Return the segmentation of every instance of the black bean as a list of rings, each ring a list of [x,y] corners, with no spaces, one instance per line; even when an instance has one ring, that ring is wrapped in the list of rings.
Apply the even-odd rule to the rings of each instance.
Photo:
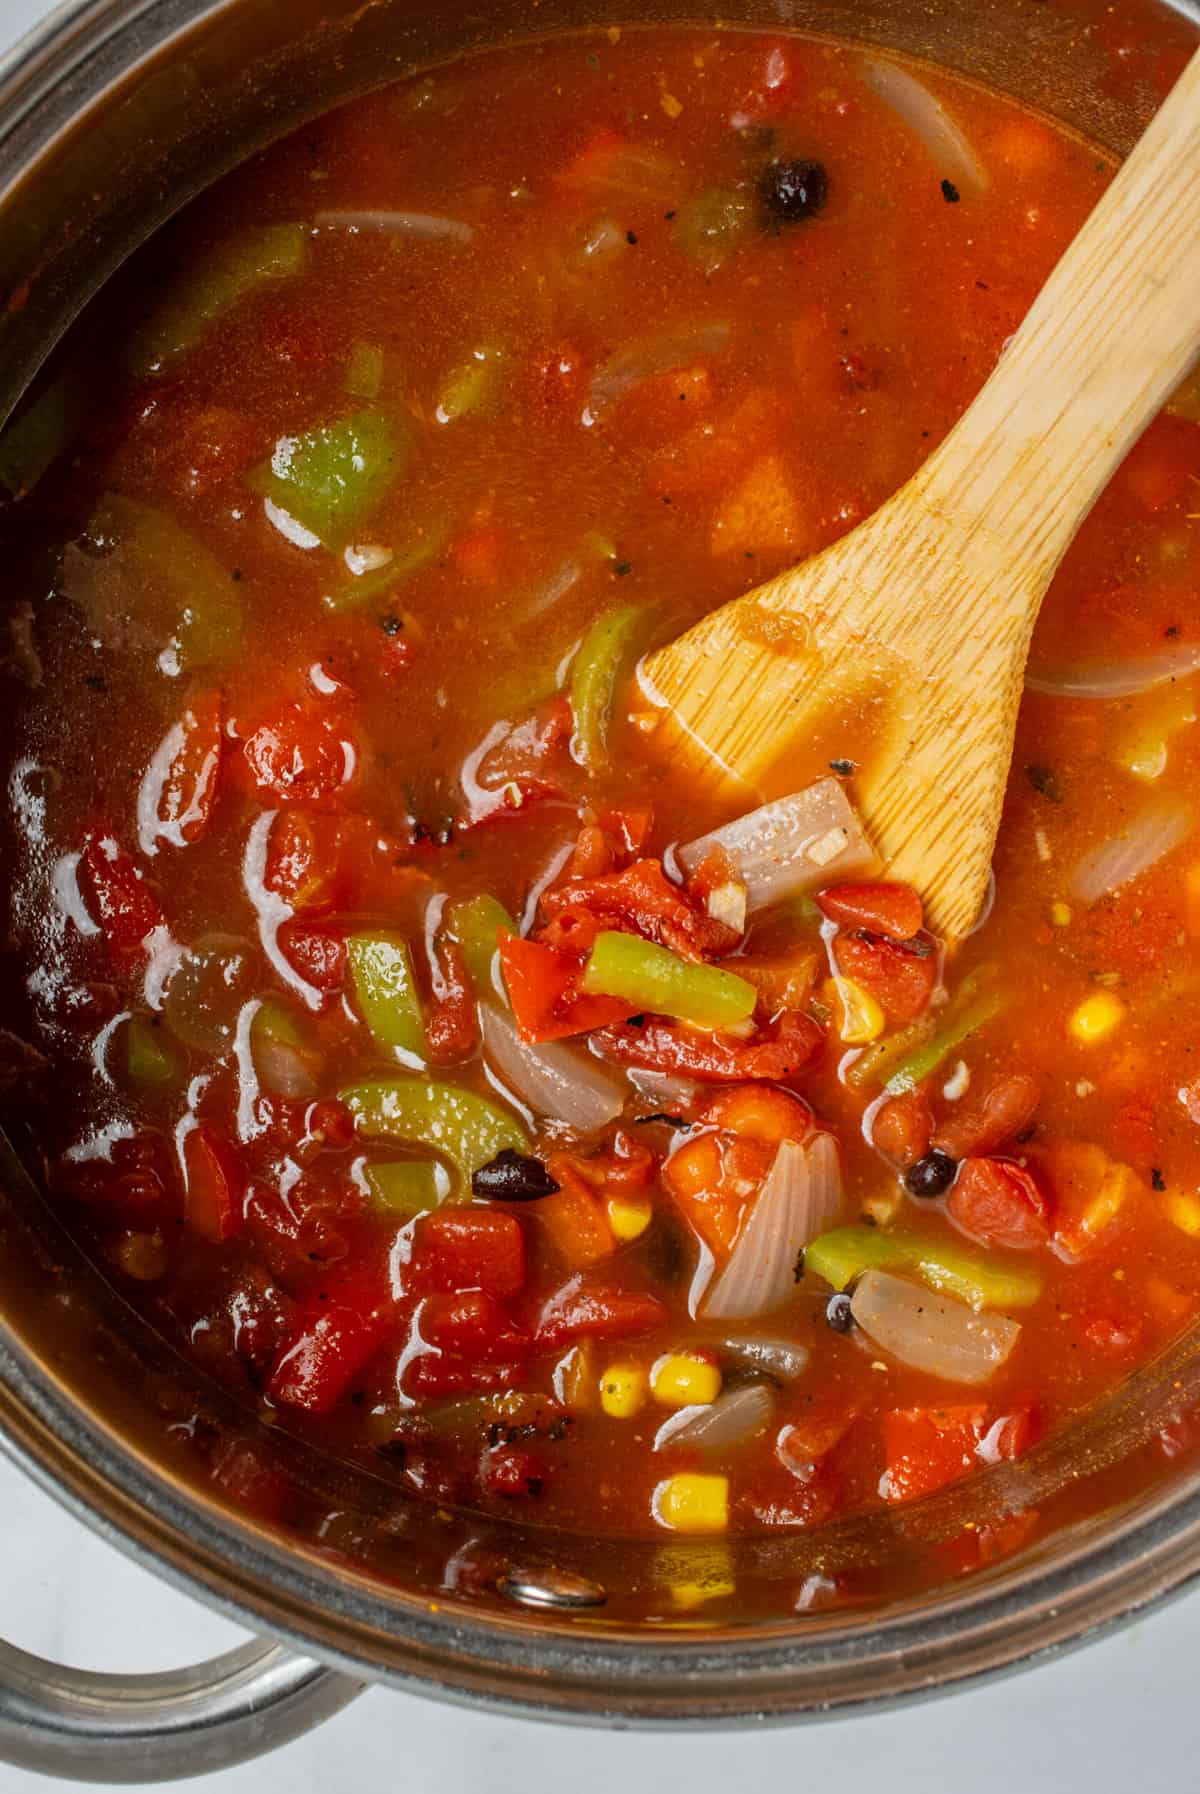
[[[827,1304],[825,1314],[826,1321],[833,1330],[840,1333],[849,1333],[854,1325],[850,1297],[845,1292],[832,1295]]]
[[[904,1176],[905,1186],[914,1197],[933,1198],[945,1192],[954,1181],[958,1170],[957,1162],[949,1155],[935,1148],[909,1167]]]
[[[554,1194],[561,1187],[550,1175],[542,1161],[531,1155],[522,1155],[511,1149],[505,1149],[472,1174],[472,1191],[476,1196],[502,1201],[532,1201]]]
[[[808,160],[778,161],[769,164],[762,177],[760,187],[763,200],[770,214],[781,222],[798,222],[814,215],[824,206],[828,192],[828,176],[822,164]]]

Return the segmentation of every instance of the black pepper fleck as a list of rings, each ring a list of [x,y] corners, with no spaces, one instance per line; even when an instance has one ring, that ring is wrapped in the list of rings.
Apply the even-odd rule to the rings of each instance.
[[[1156,1167],[1153,1167],[1151,1173],[1152,1188],[1157,1192],[1165,1192],[1166,1188],[1166,1182],[1160,1169]]]
[[[960,194],[956,186],[947,179],[942,179],[941,184],[941,189],[944,200],[950,204],[957,204],[960,200]]]

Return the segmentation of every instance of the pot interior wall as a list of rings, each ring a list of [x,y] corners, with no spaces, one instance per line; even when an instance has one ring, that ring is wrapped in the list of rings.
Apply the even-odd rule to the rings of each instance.
[[[618,1548],[599,1540],[493,1525],[399,1501],[390,1485],[325,1461],[231,1407],[143,1327],[59,1233],[32,1184],[12,1159],[0,1163],[0,1283],[7,1336],[0,1421],[43,1471],[178,1571],[335,1650],[353,1619],[362,1652],[386,1661],[393,1619],[414,1637],[430,1601],[492,1613],[497,1656],[512,1645],[496,1583],[505,1568],[552,1565],[605,1587],[605,1639],[653,1610],[649,1544]],[[79,27],[74,70],[65,51],[42,74],[58,83],[21,115],[30,70],[10,70],[0,94],[11,120],[0,142],[0,401],[9,406],[89,295],[149,231],[216,175],[321,109],[416,67],[502,40],[590,23],[696,17],[686,0],[547,0],[535,10],[508,0],[426,11],[410,0],[360,7],[355,0],[235,0],[201,19],[199,0],[170,0],[125,19],[105,40]],[[1078,6],[1031,0],[868,0],[733,0],[724,21],[824,32],[929,56],[1029,100],[1118,152],[1130,146],[1150,109],[1117,105],[1103,86],[1101,55]],[[741,1628],[799,1624],[778,1606],[780,1588],[871,1554],[894,1565],[895,1617],[930,1607],[929,1597],[904,1602],[905,1565],[929,1544],[1001,1510],[1013,1490],[982,1477],[977,1491],[903,1515],[731,1547],[681,1546],[681,1573],[698,1585],[736,1575]],[[1036,1462],[1048,1502],[1064,1476],[1095,1475],[1104,1512],[1087,1527],[1039,1549],[1042,1569],[1055,1567],[1164,1502],[1163,1463],[1143,1448],[1150,1429],[1200,1381],[1190,1340],[1072,1440]],[[248,1478],[274,1478],[278,1527],[254,1529],[235,1518]],[[803,1622],[814,1651],[830,1636],[849,1637],[860,1620],[811,1617]],[[597,1609],[542,1619],[545,1626],[597,1628]],[[421,1647],[440,1674],[447,1645],[431,1634]],[[1151,0],[1122,0],[1136,17],[1150,18]],[[1007,1567],[992,1582],[1006,1588],[1016,1573]],[[1171,1474],[1192,1476],[1186,1455]]]

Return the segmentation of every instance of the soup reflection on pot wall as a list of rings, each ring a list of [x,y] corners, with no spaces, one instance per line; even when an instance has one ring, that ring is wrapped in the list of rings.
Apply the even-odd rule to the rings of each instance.
[[[1196,407],[1185,391],[1117,478],[1046,607],[1038,666],[1071,670],[1101,587],[1112,660],[1150,667],[1116,723],[1049,677],[1027,707],[988,925],[944,964],[914,894],[880,882],[854,818],[854,778],[873,748],[863,716],[747,819],[661,765],[631,671],[647,646],[849,527],[907,477],[958,415],[1196,39],[1186,16],[1132,3],[1112,14],[1016,4],[738,15],[718,27],[551,7],[532,42],[523,18],[243,6],[57,20],[7,70],[0,366],[18,413],[0,444],[10,554],[6,1011],[14,1031],[5,1177],[3,1431],[27,1464],[132,1549],[316,1662],[262,1650],[172,1696],[227,1759],[251,1748],[248,1706],[271,1701],[273,1738],[336,1706],[363,1675],[538,1713],[659,1723],[793,1716],[958,1681],[1072,1639],[1179,1584],[1192,1569],[1189,1141],[1142,1038],[1187,929],[1189,687],[1150,674],[1188,638]],[[114,1710],[100,1760],[174,1773],[181,1757]],[[62,1772],[80,1760],[15,1732],[0,1745]]]

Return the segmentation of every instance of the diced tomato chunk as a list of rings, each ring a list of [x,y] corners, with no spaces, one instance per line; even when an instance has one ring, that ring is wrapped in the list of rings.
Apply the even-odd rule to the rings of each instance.
[[[984,1244],[1014,1249],[1030,1249],[1045,1243],[1049,1235],[1048,1204],[1030,1171],[1009,1161],[978,1157],[965,1160],[947,1200],[947,1211],[965,1233]]]
[[[345,939],[335,933],[295,921],[286,923],[279,929],[278,944],[285,957],[301,977],[318,991],[330,996],[344,987],[347,952]]]
[[[632,1007],[620,999],[579,994],[578,981],[583,966],[576,955],[502,931],[499,936],[500,961],[505,985],[519,1031],[526,1041],[534,1043],[557,1039],[603,1026],[630,1015]]]
[[[451,1357],[490,1363],[512,1361],[528,1355],[531,1341],[513,1322],[495,1297],[480,1289],[428,1297],[420,1310],[421,1337]]]
[[[485,1494],[511,1499],[525,1499],[540,1496],[548,1479],[549,1469],[545,1454],[514,1445],[503,1444],[482,1453],[480,1461],[480,1485]]]
[[[876,1112],[871,1127],[871,1143],[904,1170],[926,1154],[929,1148],[933,1127],[933,1116],[929,1104],[921,1092],[915,1090],[885,1101]]]
[[[149,852],[157,841],[164,840],[176,846],[191,845],[207,828],[217,793],[222,741],[222,707],[219,694],[207,693],[194,698],[179,721],[164,739],[143,780],[138,814],[146,813],[140,826],[153,838],[149,842],[143,833],[143,845]]]
[[[244,741],[244,756],[259,791],[275,802],[303,804],[323,801],[346,785],[354,766],[353,748],[329,717],[308,706],[295,703],[282,706],[269,720],[262,722]]]
[[[847,929],[862,929],[900,941],[907,940],[919,933],[924,923],[923,905],[917,892],[909,886],[892,882],[877,881],[833,886],[817,894],[816,903],[826,918]]]
[[[750,1080],[785,1081],[802,1071],[818,1053],[825,1037],[814,1020],[796,1011],[785,1011],[776,1022],[748,1041],[682,1028],[664,1021],[605,1026],[595,1039],[603,1054],[619,1063],[679,1073],[704,1080],[731,1082]]]
[[[133,954],[140,948],[147,935],[163,923],[163,914],[157,899],[132,859],[106,830],[94,829],[88,832],[78,865],[78,883],[87,909],[101,930],[107,945],[120,955]]]
[[[433,950],[435,977],[426,1022],[426,1038],[429,1056],[440,1065],[457,1063],[468,1057],[478,1043],[479,1035],[476,1001],[459,943],[442,928],[435,939]]]
[[[690,959],[731,951],[739,937],[737,931],[707,915],[686,893],[667,879],[658,860],[641,859],[624,870],[596,878],[573,880],[544,894],[540,909],[546,919],[537,937],[552,946],[586,954],[599,931],[615,927],[638,933]]]
[[[536,1346],[539,1351],[556,1350],[575,1339],[587,1337],[602,1338],[634,1337],[653,1332],[666,1324],[667,1310],[658,1298],[646,1292],[622,1291],[604,1287],[583,1274],[575,1278],[549,1300],[542,1309],[536,1328]]]
[[[1025,1133],[1036,1111],[1041,1093],[1037,1080],[1022,1072],[1004,1078],[993,1084],[979,1103],[953,1112],[934,1132],[932,1144],[955,1160],[988,1155]]]
[[[308,1306],[295,1335],[279,1355],[268,1380],[267,1391],[273,1401],[322,1415],[332,1410],[382,1342],[386,1328],[381,1314],[371,1311],[364,1312],[335,1301]]]
[[[833,951],[840,972],[869,992],[883,1007],[892,1023],[901,1024],[915,1019],[926,1007],[937,980],[938,956],[931,942],[921,940],[899,943],[865,931],[839,933],[834,942]]]
[[[203,1239],[217,1244],[234,1236],[244,1225],[243,1202],[246,1183],[245,1172],[233,1148],[209,1127],[198,1125],[189,1130],[184,1139],[182,1152],[185,1176],[185,1216],[188,1226]]]
[[[885,1468],[878,1491],[887,1502],[902,1502],[925,1496],[985,1464],[1015,1457],[1032,1443],[1036,1432],[1036,1414],[1028,1407],[992,1419],[982,1402],[891,1411],[882,1417]]]
[[[518,1294],[525,1284],[525,1239],[521,1223],[512,1215],[483,1208],[449,1206],[422,1217],[416,1225],[409,1271],[410,1287],[418,1291],[451,1294],[476,1289],[501,1300]]]

